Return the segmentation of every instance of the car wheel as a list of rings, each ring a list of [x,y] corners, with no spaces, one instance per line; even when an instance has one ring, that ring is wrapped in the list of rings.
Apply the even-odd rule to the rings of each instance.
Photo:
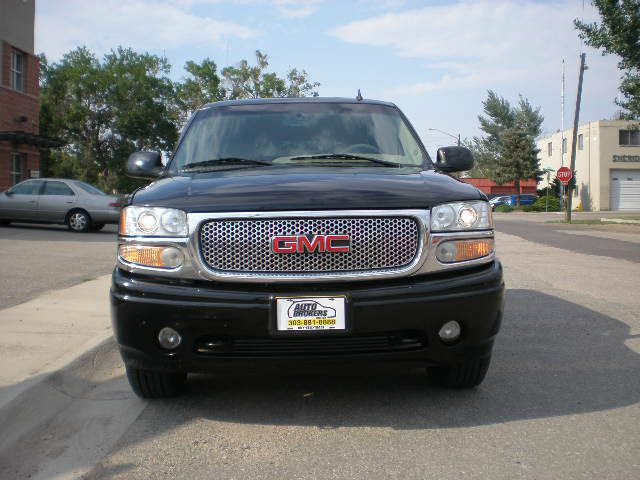
[[[104,229],[105,224],[103,223],[93,223],[91,229],[94,231],[100,231],[103,227]]]
[[[8,220],[0,220],[0,226],[6,226],[10,225],[11,222]]]
[[[490,363],[491,357],[487,357],[479,358],[452,365],[443,365],[428,368],[429,377],[438,385],[449,388],[472,388],[481,384],[485,377]]]
[[[78,232],[86,232],[90,230],[91,226],[91,219],[88,213],[82,210],[76,210],[69,213],[67,219],[67,223],[68,227],[71,231]]]
[[[126,372],[128,380],[133,391],[141,398],[162,398],[176,396],[183,392],[186,382],[187,373],[159,372],[127,367]]]

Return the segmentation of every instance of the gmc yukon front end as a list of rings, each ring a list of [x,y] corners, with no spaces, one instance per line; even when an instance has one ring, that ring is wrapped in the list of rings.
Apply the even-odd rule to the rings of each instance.
[[[157,177],[151,185],[137,191],[122,212],[111,295],[113,326],[132,388],[142,397],[162,397],[180,393],[188,374],[261,363],[313,362],[402,361],[424,365],[434,381],[449,387],[474,387],[484,380],[502,317],[504,288],[501,265],[495,256],[492,212],[484,194],[447,174],[471,168],[472,154],[462,147],[441,148],[433,164],[411,125],[396,106],[383,102],[317,98],[219,102],[201,108],[188,123],[171,161],[163,168],[158,152],[132,153],[127,166],[130,176]]]

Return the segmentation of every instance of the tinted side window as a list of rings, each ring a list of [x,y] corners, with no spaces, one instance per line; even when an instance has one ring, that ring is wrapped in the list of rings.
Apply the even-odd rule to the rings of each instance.
[[[47,181],[42,195],[60,195],[73,196],[74,193],[65,183],[56,181]]]
[[[42,185],[44,181],[38,180],[31,181],[27,181],[19,184],[13,187],[9,192],[13,194],[30,195],[38,195]]]

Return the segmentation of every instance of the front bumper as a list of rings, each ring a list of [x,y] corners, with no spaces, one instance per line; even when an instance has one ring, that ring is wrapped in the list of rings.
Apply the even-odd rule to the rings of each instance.
[[[125,363],[131,367],[153,370],[199,372],[241,364],[253,365],[257,362],[286,362],[293,358],[320,361],[345,361],[366,360],[413,361],[430,364],[450,364],[489,355],[502,318],[504,289],[501,264],[498,260],[472,269],[374,282],[276,285],[238,284],[159,278],[134,274],[116,268],[113,273],[111,300],[113,328]],[[273,296],[301,295],[346,295],[349,303],[349,333],[329,336],[317,333],[294,338],[274,335],[271,328]],[[167,325],[180,332],[184,340],[175,351],[168,352],[157,344],[157,333]],[[439,339],[437,332],[444,323],[456,319],[462,326],[462,336],[457,343],[448,346]],[[204,353],[203,344],[216,346]]]

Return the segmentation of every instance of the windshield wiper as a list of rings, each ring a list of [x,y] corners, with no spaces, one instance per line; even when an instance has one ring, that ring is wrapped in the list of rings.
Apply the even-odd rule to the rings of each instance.
[[[385,166],[394,167],[398,168],[402,166],[401,164],[397,163],[374,158],[350,154],[344,153],[333,153],[329,154],[324,154],[306,155],[291,157],[290,160],[317,159],[334,159],[357,160],[363,160]]]
[[[271,165],[271,163],[266,161],[237,157],[225,157],[221,158],[217,158],[188,164],[183,168],[179,170],[182,172],[195,171],[219,165],[242,165],[265,166]]]

